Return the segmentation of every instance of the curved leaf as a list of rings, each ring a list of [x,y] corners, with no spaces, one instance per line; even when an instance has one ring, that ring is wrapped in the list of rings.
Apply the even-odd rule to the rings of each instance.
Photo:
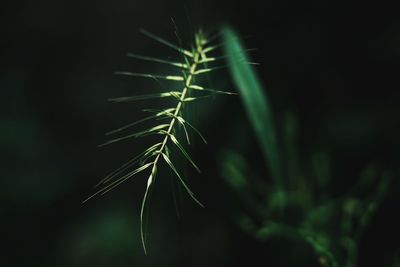
[[[260,81],[257,76],[253,68],[249,63],[248,57],[235,31],[228,27],[222,29],[224,47],[223,45],[224,52],[227,58],[229,69],[235,84],[240,93],[240,96],[247,112],[248,117],[253,127],[270,170],[271,174],[279,186],[282,182],[282,170],[276,134],[272,116],[269,104]]]

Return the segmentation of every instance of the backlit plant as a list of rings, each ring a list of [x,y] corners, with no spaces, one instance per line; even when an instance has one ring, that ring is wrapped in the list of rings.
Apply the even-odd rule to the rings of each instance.
[[[200,30],[195,34],[192,49],[188,50],[172,43],[145,30],[140,30],[144,35],[174,50],[179,53],[181,61],[174,61],[129,53],[128,57],[151,62],[169,65],[180,70],[180,75],[166,75],[130,72],[117,72],[116,74],[129,76],[172,81],[177,89],[165,92],[114,98],[109,101],[116,102],[126,102],[159,98],[171,98],[176,100],[176,105],[161,109],[148,109],[144,110],[149,116],[107,133],[107,135],[112,135],[126,131],[144,122],[153,121],[153,127],[112,139],[102,145],[106,145],[130,138],[138,138],[153,135],[159,136],[160,140],[117,169],[98,183],[102,188],[88,198],[84,202],[97,195],[103,195],[137,174],[145,171],[149,172],[147,184],[141,206],[140,218],[141,224],[141,238],[143,247],[146,254],[146,240],[143,227],[144,215],[148,196],[156,177],[159,164],[162,160],[168,165],[186,191],[194,201],[203,207],[201,203],[195,196],[174,164],[171,158],[171,150],[174,145],[195,169],[200,172],[200,170],[184,147],[183,141],[178,138],[177,131],[182,128],[188,144],[190,143],[188,130],[194,130],[206,144],[205,139],[195,127],[185,119],[183,111],[195,100],[217,94],[233,94],[228,92],[220,91],[202,86],[200,77],[223,66],[210,67],[209,65],[222,59],[222,57],[213,57],[209,55],[220,46],[211,44],[218,35],[208,36],[204,31]]]

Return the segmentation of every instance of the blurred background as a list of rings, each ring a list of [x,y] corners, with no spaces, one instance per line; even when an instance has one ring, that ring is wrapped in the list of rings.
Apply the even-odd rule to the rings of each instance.
[[[106,195],[82,205],[81,201],[93,192],[93,184],[153,142],[147,139],[132,140],[103,148],[95,147],[106,140],[104,132],[143,117],[142,108],[156,108],[159,102],[148,101],[123,104],[110,104],[108,98],[156,91],[160,85],[145,80],[114,75],[114,71],[165,73],[170,69],[125,57],[127,52],[164,57],[174,56],[174,52],[140,34],[138,29],[143,28],[172,41],[176,40],[172,17],[183,41],[187,43],[192,33],[200,26],[215,31],[222,23],[229,23],[244,37],[246,48],[256,48],[249,56],[260,64],[256,69],[265,87],[278,130],[288,111],[295,119],[297,127],[295,149],[302,176],[311,177],[315,155],[326,155],[329,160],[332,183],[328,190],[331,198],[348,194],[350,189],[370,166],[393,177],[390,185],[362,235],[357,258],[358,266],[399,266],[399,220],[400,100],[399,83],[400,43],[400,20],[398,9],[380,2],[359,4],[347,1],[209,1],[112,1],[40,0],[2,3],[0,10],[0,156],[1,160],[0,177],[1,221],[3,266],[247,266],[259,260],[269,266],[320,266],[324,263],[303,243],[282,238],[274,241],[256,239],[243,230],[237,218],[243,208],[241,199],[227,183],[221,170],[227,155],[239,155],[257,177],[266,183],[271,183],[261,152],[239,96],[224,96],[205,101],[194,110],[194,122],[208,140],[207,146],[198,139],[189,150],[202,170],[200,175],[190,168],[184,171],[193,190],[205,205],[205,209],[200,208],[183,193],[175,192],[179,203],[175,208],[169,173],[161,171],[152,196],[148,223],[149,239],[149,255],[145,256],[140,243],[139,212],[147,176],[140,175]],[[221,71],[215,78],[221,90],[235,91],[227,71]],[[297,265],[289,259],[296,259]]]

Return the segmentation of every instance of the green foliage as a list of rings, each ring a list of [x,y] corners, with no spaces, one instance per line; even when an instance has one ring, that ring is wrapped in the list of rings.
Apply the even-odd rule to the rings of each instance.
[[[372,217],[387,193],[392,176],[390,172],[378,168],[374,165],[370,165],[362,173],[354,188],[347,194],[335,197],[330,190],[330,186],[334,178],[332,173],[329,154],[319,152],[309,156],[310,173],[304,174],[300,170],[309,168],[304,165],[303,169],[299,161],[296,140],[299,125],[293,113],[286,113],[281,127],[284,152],[279,147],[270,106],[260,82],[253,68],[249,63],[248,57],[237,35],[231,28],[225,27],[223,31],[224,47],[232,76],[262,150],[267,160],[267,165],[272,175],[272,184],[267,182],[259,174],[250,172],[251,166],[243,157],[234,152],[225,152],[222,157],[221,172],[227,183],[237,195],[244,207],[237,220],[242,229],[259,240],[267,240],[277,237],[301,240],[312,248],[321,266],[337,267],[341,266],[356,267],[358,246],[361,238]],[[282,188],[282,177],[289,177]],[[281,157],[281,152],[286,158]]]
[[[331,169],[330,156],[326,153],[320,152],[310,155],[310,173],[303,173],[309,166],[301,166],[297,149],[297,137],[299,126],[295,114],[286,112],[281,124],[275,125],[271,106],[259,79],[238,36],[232,28],[224,27],[221,32],[223,42],[218,45],[212,45],[213,37],[209,37],[201,30],[195,34],[192,49],[187,50],[147,31],[141,30],[144,35],[176,51],[183,60],[173,61],[130,53],[128,57],[169,66],[178,70],[180,74],[155,74],[131,72],[119,72],[115,74],[157,80],[166,80],[177,84],[182,89],[113,98],[109,101],[118,103],[154,99],[168,99],[176,102],[174,106],[160,109],[144,109],[149,116],[106,133],[107,137],[123,133],[145,122],[153,123],[149,128],[126,134],[111,139],[100,146],[106,145],[134,138],[139,138],[151,135],[159,136],[160,140],[107,176],[96,185],[102,187],[84,202],[95,196],[104,194],[138,174],[147,171],[148,176],[140,213],[141,239],[143,248],[146,254],[146,239],[144,223],[148,197],[154,185],[160,163],[165,162],[189,196],[202,207],[202,203],[197,199],[175,164],[171,155],[173,150],[178,152],[199,172],[201,171],[188,152],[177,132],[181,131],[184,135],[184,141],[191,144],[188,131],[194,131],[206,143],[205,138],[188,120],[183,111],[195,100],[221,94],[235,94],[206,87],[201,82],[200,77],[225,66],[209,66],[226,58],[230,72],[258,141],[273,182],[269,182],[253,171],[246,159],[235,152],[222,153],[221,168],[222,175],[241,200],[244,210],[238,216],[238,223],[247,233],[262,241],[276,237],[300,240],[312,248],[321,266],[340,267],[338,266],[355,267],[358,247],[362,234],[389,188],[391,173],[377,168],[373,164],[365,170],[351,192],[341,196],[333,196],[329,188],[334,178]],[[222,45],[225,55],[217,57],[208,54],[216,50]],[[281,129],[282,136],[277,135],[277,129]],[[283,142],[281,147],[279,141]]]
[[[269,167],[272,176],[278,184],[281,184],[283,179],[277,138],[270,105],[265,94],[260,81],[251,65],[247,55],[236,33],[231,28],[227,27],[222,29],[223,36],[224,50],[234,82],[239,92],[244,105],[246,108],[247,114],[255,132]]]

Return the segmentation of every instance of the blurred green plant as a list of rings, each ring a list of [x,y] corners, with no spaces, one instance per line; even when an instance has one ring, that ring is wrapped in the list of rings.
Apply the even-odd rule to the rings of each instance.
[[[230,151],[225,151],[221,157],[221,173],[227,183],[238,196],[243,206],[243,210],[238,216],[237,221],[240,227],[250,235],[260,240],[268,240],[274,237],[284,237],[290,240],[294,239],[301,240],[309,245],[314,251],[321,266],[337,267],[341,266],[350,267],[355,267],[357,262],[357,251],[361,237],[387,192],[392,175],[389,171],[380,170],[372,164],[365,169],[354,188],[348,194],[338,197],[331,195],[330,188],[333,179],[330,167],[331,163],[328,155],[324,153],[316,153],[310,157],[313,171],[305,176],[300,171],[300,164],[297,157],[296,140],[298,124],[295,116],[291,113],[285,114],[282,126],[282,133],[283,149],[280,149],[270,105],[254,69],[248,64],[249,60],[238,36],[232,28],[226,26],[222,31],[224,48],[232,78],[241,98],[261,149],[264,154],[273,184],[269,183],[258,174],[253,173],[249,163],[240,154]],[[281,156],[280,151],[284,151],[285,159]]]
[[[270,106],[268,102],[260,81],[257,77],[243,48],[238,37],[232,29],[228,28],[224,28],[224,53],[227,57],[227,61],[231,71],[234,82],[237,87],[246,110],[248,117],[251,122],[263,152],[272,176],[278,185],[282,184],[282,172],[278,144]]]

